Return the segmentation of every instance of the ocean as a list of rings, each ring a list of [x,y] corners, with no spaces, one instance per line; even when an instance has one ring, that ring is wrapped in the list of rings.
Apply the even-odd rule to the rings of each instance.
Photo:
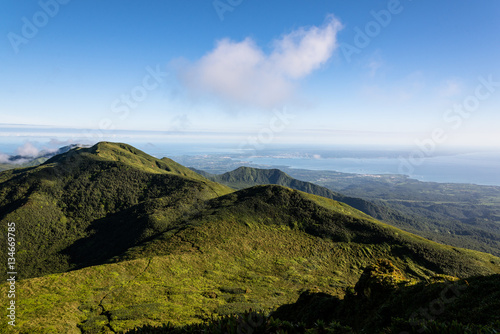
[[[303,157],[291,158],[252,157],[247,160],[257,165],[278,166],[285,166],[298,169],[325,170],[337,171],[346,173],[367,174],[404,174],[420,181],[450,183],[468,183],[500,186],[500,153],[472,153],[448,156],[441,156],[423,159],[419,165],[411,165],[412,169],[403,166],[399,158],[318,158],[307,158]]]
[[[388,150],[364,150],[359,147],[353,150],[346,148],[333,148],[329,150],[324,148],[303,147],[298,149],[290,146],[285,146],[262,151],[257,154],[243,155],[231,146],[218,145],[190,146],[184,145],[176,147],[161,144],[149,147],[142,147],[145,151],[158,157],[168,156],[185,155],[201,156],[206,155],[213,157],[224,156],[258,165],[269,167],[286,167],[299,169],[326,170],[360,174],[404,174],[421,181],[451,183],[468,183],[500,186],[500,151],[486,151],[467,153],[448,153],[422,159],[409,159],[408,151]]]

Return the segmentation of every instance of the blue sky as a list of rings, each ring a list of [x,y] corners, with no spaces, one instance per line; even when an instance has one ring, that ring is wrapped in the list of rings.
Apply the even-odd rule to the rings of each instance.
[[[487,0],[474,3],[470,1],[391,0],[387,1],[302,1],[224,0],[208,1],[52,0],[30,1],[3,0],[0,5],[0,143],[41,137],[56,142],[109,139],[199,143],[220,142],[240,144],[252,135],[267,143],[416,145],[430,142],[443,146],[487,146],[499,148],[500,96],[500,1]]]

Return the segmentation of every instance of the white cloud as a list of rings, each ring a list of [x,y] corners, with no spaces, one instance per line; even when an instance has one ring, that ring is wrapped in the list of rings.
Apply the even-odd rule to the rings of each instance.
[[[38,149],[30,142],[26,142],[24,145],[17,148],[17,154],[26,157],[37,157],[39,153],[39,149]]]
[[[298,80],[306,76],[324,64],[332,55],[337,46],[337,33],[342,27],[341,23],[331,14],[322,27],[300,28],[286,35],[272,43],[272,51],[267,55],[250,37],[238,43],[227,39],[218,41],[215,48],[194,63],[188,65],[182,69],[180,75],[183,82],[188,88],[198,92],[208,93],[227,100],[265,107],[274,107],[292,96]]]
[[[0,163],[9,163],[9,155],[5,154],[0,152]]]

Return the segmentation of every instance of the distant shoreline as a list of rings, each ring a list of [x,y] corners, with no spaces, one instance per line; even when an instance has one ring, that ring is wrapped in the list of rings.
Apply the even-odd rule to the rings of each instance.
[[[369,148],[365,150],[359,148],[355,150],[339,147],[333,147],[329,150],[324,147],[299,147],[287,146],[270,148],[248,154],[244,154],[227,144],[204,144],[200,145],[186,144],[139,144],[131,143],[145,152],[158,158],[169,157],[184,165],[214,173],[221,173],[233,170],[241,166],[247,166],[263,168],[298,169],[318,171],[322,170],[365,175],[385,175],[390,174],[405,175],[412,179],[427,182],[476,184],[490,186],[500,186],[500,153],[494,152],[472,152],[468,153],[452,152],[424,159],[420,166],[416,166],[413,174],[403,174],[398,171],[400,161],[398,156],[404,155],[404,150],[385,150]],[[11,143],[0,143],[0,151],[4,154],[12,154],[16,152],[16,147],[21,146],[22,142],[17,144]]]

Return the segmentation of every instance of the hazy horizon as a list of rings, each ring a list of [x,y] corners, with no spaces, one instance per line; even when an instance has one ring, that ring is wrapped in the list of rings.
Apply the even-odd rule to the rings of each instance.
[[[500,176],[498,169],[500,158],[498,151],[487,148],[468,148],[437,150],[427,155],[421,150],[414,150],[411,146],[339,145],[278,144],[249,147],[227,143],[214,143],[206,142],[202,144],[150,142],[146,141],[133,141],[128,143],[157,158],[167,157],[183,165],[203,170],[215,168],[221,173],[233,170],[241,166],[247,166],[261,168],[277,168],[286,171],[290,168],[317,171],[321,170],[370,175],[387,174],[401,174],[420,181],[447,183],[465,183],[500,186]],[[53,140],[46,142],[25,141],[21,146],[18,142],[0,144],[0,163],[17,164],[24,163],[48,153],[55,153],[59,147],[74,143]],[[21,156],[15,161],[9,161],[9,156]]]

